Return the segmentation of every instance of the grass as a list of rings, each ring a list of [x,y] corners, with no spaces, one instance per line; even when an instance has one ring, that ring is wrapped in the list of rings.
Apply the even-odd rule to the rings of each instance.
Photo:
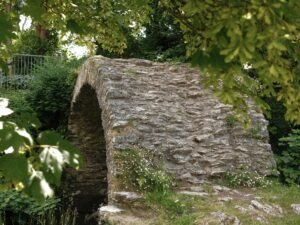
[[[218,225],[219,223],[214,218],[209,215],[213,212],[222,212],[231,216],[235,216],[240,220],[242,224],[253,225],[265,224],[260,222],[256,218],[259,214],[251,215],[248,213],[243,213],[236,208],[237,205],[246,208],[250,205],[251,199],[240,197],[242,198],[237,197],[230,201],[221,203],[218,199],[218,196],[212,194],[212,188],[210,185],[206,185],[205,189],[209,191],[209,196],[200,197],[196,196],[189,196],[174,192],[168,195],[163,195],[160,193],[155,192],[147,194],[145,208],[151,215],[155,217],[155,221],[150,224],[153,225],[200,225],[204,224],[211,225]],[[238,191],[247,194],[251,194],[255,197],[261,197],[258,201],[264,204],[275,204],[281,206],[283,210],[282,217],[277,217],[264,214],[264,218],[268,221],[268,224],[277,225],[300,225],[300,216],[294,213],[291,208],[291,204],[300,203],[300,188],[297,186],[287,186],[273,181],[273,185],[267,188],[234,188]]]

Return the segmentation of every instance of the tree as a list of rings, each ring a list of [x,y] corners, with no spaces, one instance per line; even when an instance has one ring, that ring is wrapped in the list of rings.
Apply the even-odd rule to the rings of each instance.
[[[30,29],[24,31],[20,31],[18,35],[18,38],[14,41],[13,46],[13,52],[15,53],[22,54],[43,55],[54,55],[60,53],[61,53],[59,43],[59,38],[57,32],[53,31],[48,31],[47,37],[47,41],[41,41],[41,39],[36,35],[36,31],[34,29],[30,28]]]
[[[130,27],[123,29],[123,33],[125,34],[127,47],[122,53],[109,52],[97,44],[96,54],[111,57],[134,58],[141,58],[156,61],[165,61],[169,60],[176,61],[186,61],[185,52],[185,45],[183,39],[183,35],[180,29],[179,24],[175,22],[173,17],[167,14],[165,8],[160,5],[158,0],[151,0],[149,3],[150,7],[149,20],[147,23],[142,24],[143,28],[140,33],[134,33]]]
[[[269,0],[223,1],[203,1],[191,0],[187,1],[177,0],[161,0],[161,2],[175,18],[179,21],[184,34],[187,45],[187,54],[194,57],[194,64],[200,66],[203,72],[202,79],[206,86],[212,88],[219,97],[226,103],[233,104],[238,111],[245,113],[247,106],[246,101],[249,96],[264,112],[268,113],[269,107],[262,97],[275,97],[278,101],[282,101],[287,110],[285,116],[290,121],[300,124],[300,93],[299,58],[300,18],[299,14],[300,4],[299,0]]]
[[[158,0],[153,0],[150,2],[151,12],[149,15],[149,22],[144,25],[144,35],[140,39],[140,45],[142,50],[141,57],[146,58],[152,60],[160,61],[173,60],[184,61],[186,60],[185,53],[185,44],[183,38],[183,34],[180,29],[179,24],[174,22],[174,17],[170,16],[166,11],[166,8],[162,6]]]
[[[14,6],[18,5],[18,8],[8,13],[5,11],[6,1],[0,3],[0,22],[1,28],[0,43],[4,48],[6,42],[15,37],[14,32],[18,30],[18,23],[20,15],[30,16],[35,24],[37,24],[45,29],[49,30],[53,29],[58,31],[63,35],[69,32],[75,33],[79,40],[89,41],[93,42],[96,41],[105,49],[111,51],[113,50],[121,52],[126,46],[126,39],[123,32],[123,28],[132,27],[135,32],[139,31],[141,22],[147,20],[147,12],[149,9],[147,5],[147,1],[135,0],[131,1],[125,0],[113,1],[115,0],[89,0],[85,1],[69,0],[60,1],[56,0],[47,1],[43,0],[22,0],[20,4],[18,0],[7,0]]]
[[[299,38],[300,18],[298,14],[300,7],[300,2],[296,0],[264,0],[228,1],[168,0],[159,0],[162,7],[179,22],[184,35],[188,55],[193,56],[194,64],[200,66],[203,73],[201,78],[207,87],[211,87],[220,98],[226,103],[233,104],[238,111],[246,115],[248,96],[264,111],[268,113],[269,107],[262,98],[275,96],[278,101],[282,101],[287,110],[285,115],[288,120],[299,124],[300,120],[299,49]],[[7,52],[7,41],[14,38],[18,19],[20,14],[31,16],[33,20],[47,28],[54,28],[63,33],[72,32],[84,41],[95,40],[105,49],[109,51],[122,51],[126,46],[126,39],[122,29],[132,27],[135,32],[139,32],[141,23],[149,20],[148,16],[151,9],[149,5],[150,1],[132,0],[122,0],[118,1],[110,0],[89,0],[85,1],[67,0],[60,1],[56,0],[47,1],[47,11],[44,6],[45,0],[23,0],[19,10],[5,11],[6,1],[1,3],[0,20],[1,29],[0,40],[2,56]],[[9,1],[13,6],[17,1]]]

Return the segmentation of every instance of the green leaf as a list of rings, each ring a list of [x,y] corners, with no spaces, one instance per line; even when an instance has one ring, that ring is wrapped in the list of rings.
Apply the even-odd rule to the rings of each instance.
[[[15,184],[17,184],[21,181],[25,186],[28,182],[29,176],[30,176],[29,171],[28,161],[27,160],[23,154],[7,154],[5,155],[0,157],[0,170],[6,179],[11,181]]]
[[[41,133],[40,133],[37,139],[38,143],[42,145],[49,145],[58,146],[60,141],[62,140],[62,136],[58,133],[54,131],[45,131]]]
[[[283,51],[287,51],[287,47],[281,43],[277,41],[274,41],[273,43],[274,47],[278,49],[279,50]]]
[[[65,164],[63,157],[63,155],[57,148],[53,147],[48,147],[43,149],[39,156],[40,160],[42,164],[42,170],[48,182],[52,183],[58,186],[60,183],[62,173],[64,164]]]
[[[54,192],[48,181],[45,178],[42,172],[40,171],[34,171],[34,176],[31,177],[30,185],[27,187],[25,191],[31,196],[35,198],[36,200],[41,201],[45,200],[46,198],[51,197],[54,195]]]
[[[215,48],[213,48],[210,52],[206,52],[200,51],[200,50],[195,53],[192,58],[192,66],[198,66],[201,68],[205,68],[209,66],[211,66],[217,69],[227,69],[229,68],[229,64],[225,63],[225,57],[220,54],[219,49]]]
[[[22,8],[23,12],[26,16],[30,16],[31,17],[35,20],[37,21],[41,21],[42,15],[46,13],[46,7],[42,4],[45,4],[46,3],[42,0],[26,0],[25,2],[25,6]]]
[[[6,126],[4,122],[4,126],[3,129],[0,130],[0,152],[3,151],[7,150],[8,148],[13,147],[15,151],[19,151],[21,146],[25,146],[24,145],[25,140],[24,137],[17,133],[14,127],[10,126]]]
[[[12,110],[8,108],[8,106],[9,100],[6,98],[0,98],[0,117],[6,116],[12,114],[13,112]]]
[[[10,17],[9,14],[5,13],[4,13],[0,11],[0,29],[1,27],[0,36],[0,43],[10,41],[10,40],[15,38],[16,36],[13,32],[15,28],[14,27],[14,22],[16,22],[17,21],[13,21]]]
[[[70,166],[77,169],[81,168],[84,166],[84,162],[80,149],[75,146],[68,141],[64,140],[61,140],[59,144],[59,149],[62,151],[64,160],[66,164],[67,163]]]
[[[42,125],[41,124],[39,120],[36,116],[32,115],[32,113],[22,112],[22,113],[18,115],[18,120],[16,122],[17,126],[23,128],[33,127],[37,129],[38,128]]]
[[[83,161],[82,157],[80,153],[80,150],[69,142],[63,139],[60,134],[53,131],[45,131],[40,134],[38,138],[38,142],[42,145],[48,145],[57,146],[58,148],[62,153],[64,162],[71,166],[71,167],[78,168],[82,166],[83,166]]]

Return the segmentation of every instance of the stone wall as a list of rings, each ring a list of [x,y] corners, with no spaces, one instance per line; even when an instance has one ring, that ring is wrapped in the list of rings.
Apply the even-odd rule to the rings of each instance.
[[[120,59],[110,59],[99,56],[88,59],[82,67],[76,85],[72,102],[72,107],[70,121],[70,131],[74,141],[84,152],[88,160],[86,169],[81,172],[82,176],[77,177],[74,185],[78,187],[95,187],[99,193],[108,186],[108,202],[113,201],[113,192],[118,191],[116,175],[119,171],[114,161],[114,155],[125,149],[136,148],[158,151],[164,156],[164,164],[166,169],[185,185],[194,185],[200,183],[205,179],[219,175],[242,164],[247,165],[263,174],[270,174],[274,167],[275,163],[268,140],[267,123],[262,114],[253,109],[250,113],[253,120],[253,128],[249,130],[244,130],[237,124],[227,124],[231,114],[231,108],[219,102],[210,91],[203,88],[199,80],[199,70],[191,69],[186,65],[176,65],[157,63],[135,59],[128,60]],[[104,138],[106,147],[104,149]],[[100,135],[104,130],[104,135]]]

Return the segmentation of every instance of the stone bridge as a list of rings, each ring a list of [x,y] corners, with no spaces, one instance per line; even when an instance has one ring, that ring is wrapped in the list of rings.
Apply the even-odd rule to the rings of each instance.
[[[270,174],[275,164],[268,140],[267,123],[262,114],[254,110],[250,110],[253,126],[256,133],[252,135],[254,131],[244,130],[237,124],[228,124],[232,113],[230,107],[219,102],[210,91],[202,87],[199,77],[199,70],[189,68],[187,65],[176,65],[157,63],[136,59],[110,59],[98,56],[89,59],[82,67],[78,77],[73,96],[69,127],[71,140],[81,149],[86,158],[86,167],[72,178],[72,189],[80,190],[82,211],[86,206],[82,201],[99,200],[96,204],[103,202],[114,203],[114,193],[121,190],[117,179],[118,167],[114,160],[115,155],[122,150],[136,148],[158,151],[164,155],[164,168],[185,186],[196,185],[209,178],[219,176],[225,172],[241,165],[245,165],[264,174]]]

